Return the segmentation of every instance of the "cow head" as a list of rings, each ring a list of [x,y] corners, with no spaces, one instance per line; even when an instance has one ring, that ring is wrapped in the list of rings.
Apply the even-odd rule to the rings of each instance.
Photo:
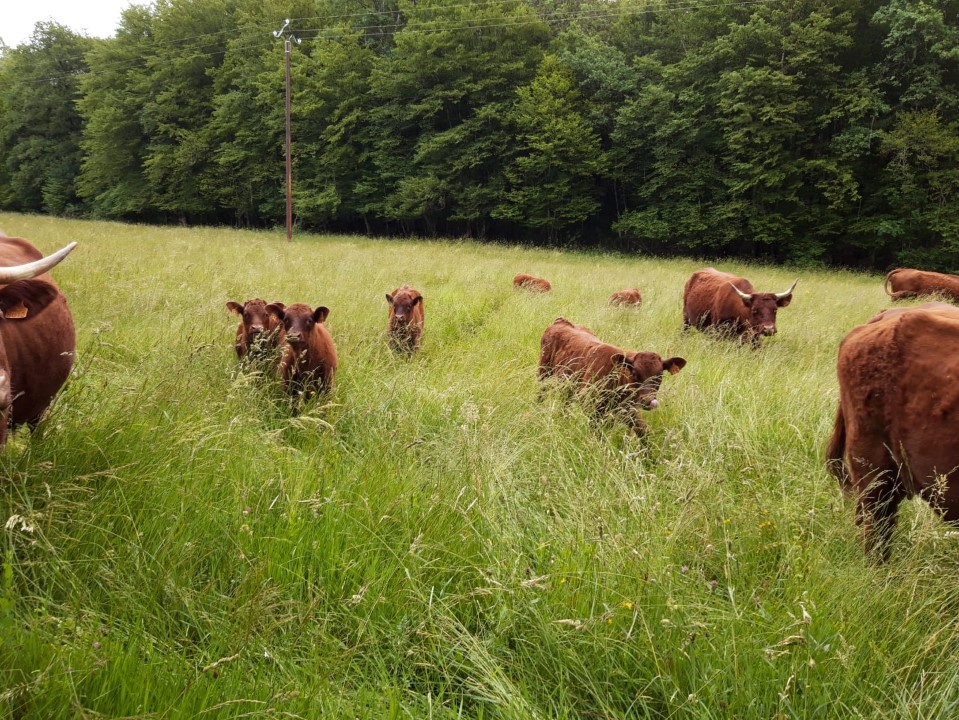
[[[255,298],[242,304],[235,301],[229,301],[225,304],[229,310],[240,317],[243,327],[243,333],[248,343],[252,344],[266,333],[274,328],[270,320],[271,316],[267,309],[267,303],[261,299]],[[276,302],[272,304],[281,308],[285,307],[284,303]]]
[[[329,308],[321,305],[314,310],[304,303],[295,303],[285,308],[281,303],[273,303],[267,306],[267,311],[281,322],[285,330],[285,338],[290,347],[297,351],[304,349],[311,334],[316,324],[325,322],[330,312]]]
[[[391,325],[398,326],[406,326],[412,321],[414,308],[423,301],[423,297],[418,291],[405,287],[394,292],[394,294],[386,294],[386,298],[391,307],[390,312],[390,319]]]
[[[621,365],[624,377],[636,403],[642,408],[648,410],[656,409],[659,404],[656,394],[659,389],[664,372],[676,374],[686,365],[686,360],[680,357],[674,357],[664,360],[657,353],[649,352],[638,352],[634,353],[617,353],[612,356],[613,363]]]
[[[790,304],[793,290],[798,282],[798,278],[787,291],[780,293],[745,293],[730,282],[730,285],[742,301],[748,315],[748,323],[751,330],[755,335],[768,336],[776,334],[776,318],[778,308],[785,307]]]
[[[15,266],[0,268],[0,322],[28,322],[50,304],[59,294],[58,289],[50,282],[35,278],[50,270],[66,257],[77,245],[74,241],[59,251],[39,260]],[[5,441],[8,411],[14,400],[11,387],[11,370],[7,363],[6,351],[0,338],[0,448]]]

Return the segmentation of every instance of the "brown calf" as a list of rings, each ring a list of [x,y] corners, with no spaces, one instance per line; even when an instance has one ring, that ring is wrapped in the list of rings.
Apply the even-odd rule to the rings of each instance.
[[[68,377],[74,361],[76,338],[72,316],[65,298],[48,273],[56,265],[76,246],[75,242],[45,258],[28,240],[0,236],[0,447],[4,445],[8,426],[37,422]]]
[[[640,435],[648,428],[638,414],[638,409],[652,410],[659,406],[656,396],[664,372],[677,373],[686,365],[686,359],[675,357],[664,360],[657,353],[628,351],[603,342],[587,328],[559,317],[543,332],[538,372],[539,381],[552,376],[573,381],[582,389],[598,390],[596,413],[599,417],[609,411],[615,411]]]
[[[548,292],[552,290],[551,285],[547,280],[524,273],[517,273],[513,279],[513,287],[526,289],[535,292]]]
[[[609,298],[609,305],[634,306],[639,306],[643,300],[640,291],[636,287],[614,292]]]
[[[703,330],[711,326],[752,341],[757,347],[761,336],[775,335],[777,310],[790,304],[793,292],[798,280],[786,291],[781,293],[757,293],[748,280],[709,267],[694,273],[685,284],[683,303],[683,330],[693,327]]]
[[[417,290],[405,285],[385,295],[389,305],[388,326],[387,330],[390,346],[397,352],[413,353],[420,346],[424,325],[424,311],[423,296]]]
[[[897,268],[888,273],[884,282],[884,291],[895,300],[916,297],[922,295],[939,294],[954,302],[959,302],[959,276],[929,271],[905,268]]]
[[[833,433],[826,450],[828,466],[844,490],[857,498],[857,524],[861,525],[866,553],[881,563],[890,557],[890,541],[901,501],[916,496],[923,498],[947,521],[959,523],[959,391],[955,382],[959,375],[959,309],[943,303],[931,303],[917,307],[887,310],[849,332],[840,345],[837,364],[840,398]]]
[[[230,300],[225,304],[229,310],[242,318],[236,330],[235,349],[238,358],[242,360],[246,357],[253,359],[267,356],[278,347],[282,330],[282,322],[267,310],[267,303],[258,297],[242,303]],[[276,302],[272,304],[284,309],[284,303]]]
[[[282,354],[279,365],[279,374],[284,385],[290,393],[300,393],[305,398],[316,393],[329,392],[332,388],[338,361],[334,343],[325,323],[330,311],[327,307],[321,306],[314,310],[305,304],[295,303],[287,307],[277,304],[269,304],[266,309],[283,324],[284,334],[281,344]]]

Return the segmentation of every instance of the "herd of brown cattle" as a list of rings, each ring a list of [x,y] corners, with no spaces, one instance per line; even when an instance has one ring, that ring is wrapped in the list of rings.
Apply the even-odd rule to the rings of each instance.
[[[915,307],[887,309],[849,332],[840,344],[837,366],[840,398],[834,429],[826,449],[827,465],[845,490],[857,498],[857,516],[867,553],[879,561],[887,560],[898,508],[904,499],[920,496],[950,523],[959,521],[959,461],[959,308],[941,301]],[[9,428],[38,422],[69,375],[75,354],[75,330],[67,301],[48,273],[74,249],[76,242],[45,258],[29,241],[0,234],[0,449]],[[559,317],[543,332],[537,377],[569,382],[593,399],[597,415],[617,414],[640,435],[647,429],[637,410],[654,410],[663,374],[677,374],[687,363],[681,356],[664,359],[655,352],[627,350],[605,343],[587,328]],[[278,357],[276,373],[289,392],[307,395],[331,391],[338,362],[335,346],[326,325],[330,309],[295,303],[289,306],[256,298],[243,303],[229,301],[226,308],[241,317],[234,344],[237,356],[244,361]],[[694,273],[684,286],[683,328],[715,328],[757,345],[761,337],[776,334],[776,310],[789,305],[796,282],[782,293],[758,293],[746,279],[708,268]],[[410,354],[420,348],[424,326],[423,295],[405,284],[388,295],[388,343],[397,353]],[[959,276],[898,268],[887,275],[884,287],[893,300],[935,293],[959,303]],[[518,273],[513,286],[539,292],[551,291],[548,280]],[[633,287],[610,296],[610,304],[639,306],[642,294]]]

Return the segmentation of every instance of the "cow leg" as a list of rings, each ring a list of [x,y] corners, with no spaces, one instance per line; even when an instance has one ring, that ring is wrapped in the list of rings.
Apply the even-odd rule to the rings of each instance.
[[[857,506],[856,522],[861,526],[864,551],[867,556],[878,564],[886,563],[890,557],[892,535],[896,524],[899,506],[905,497],[897,480],[892,477],[887,476],[876,479],[860,497]]]

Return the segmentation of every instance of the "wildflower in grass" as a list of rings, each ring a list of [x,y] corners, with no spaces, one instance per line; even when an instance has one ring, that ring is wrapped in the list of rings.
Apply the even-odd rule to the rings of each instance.
[[[626,609],[628,610],[632,610],[634,606],[633,602],[627,600],[621,602],[621,607]]]
[[[683,565],[681,568],[681,573],[683,574],[687,574],[689,569],[688,565]]]
[[[758,526],[760,530],[771,529],[775,527],[775,524],[770,520],[765,520],[760,522]]]

